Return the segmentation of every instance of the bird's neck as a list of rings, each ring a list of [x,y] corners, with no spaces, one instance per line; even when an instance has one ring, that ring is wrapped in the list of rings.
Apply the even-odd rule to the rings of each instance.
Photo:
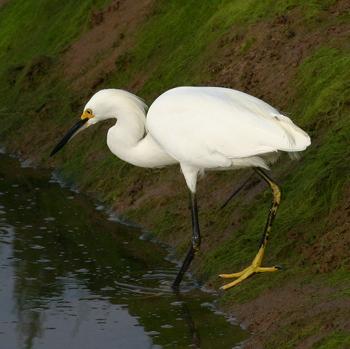
[[[119,143],[125,146],[129,146],[130,147],[135,145],[144,137],[145,133],[145,126],[146,116],[145,109],[140,106],[136,104],[129,103],[118,107],[117,116],[117,121],[115,125],[112,129],[115,136],[115,140],[118,140]]]
[[[112,153],[113,153],[121,159],[127,162],[140,167],[157,167],[169,165],[175,163],[174,159],[164,152],[150,134],[147,134],[145,129],[146,117],[145,107],[136,99],[134,101],[128,101],[128,103],[122,103],[118,105],[118,110],[116,110],[117,120],[116,124],[109,129],[107,137],[107,144]]]

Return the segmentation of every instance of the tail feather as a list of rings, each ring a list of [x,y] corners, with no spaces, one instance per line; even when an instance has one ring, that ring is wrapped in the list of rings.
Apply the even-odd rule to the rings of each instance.
[[[287,117],[283,115],[276,115],[275,117],[279,122],[279,124],[283,129],[289,142],[289,149],[280,149],[282,150],[286,150],[290,152],[296,152],[305,150],[311,143],[311,140],[308,134],[296,125]]]
[[[288,152],[288,154],[290,158],[290,159],[294,160],[298,160],[302,157],[301,156],[299,152]]]

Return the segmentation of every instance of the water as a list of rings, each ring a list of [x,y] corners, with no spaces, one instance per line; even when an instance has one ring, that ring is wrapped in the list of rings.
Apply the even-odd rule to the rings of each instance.
[[[160,245],[140,238],[142,231],[108,220],[107,214],[101,210],[87,197],[60,186],[52,180],[48,172],[20,165],[18,161],[0,153],[0,349],[41,348],[45,349],[96,348],[110,349],[183,348],[234,348],[246,337],[246,333],[238,326],[231,323],[213,307],[214,295],[201,291],[193,280],[186,278],[181,296],[175,294],[169,289],[179,267],[168,260],[168,252]]]

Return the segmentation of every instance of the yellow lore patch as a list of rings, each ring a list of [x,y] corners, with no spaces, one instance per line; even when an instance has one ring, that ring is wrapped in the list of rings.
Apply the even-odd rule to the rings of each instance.
[[[90,119],[94,117],[94,115],[91,109],[87,109],[82,113],[81,118],[82,120],[86,119]]]

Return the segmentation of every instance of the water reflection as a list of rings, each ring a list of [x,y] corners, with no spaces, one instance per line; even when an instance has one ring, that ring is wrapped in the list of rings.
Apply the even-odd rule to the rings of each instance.
[[[175,294],[169,289],[177,270],[176,266],[165,259],[166,251],[161,246],[139,238],[140,232],[135,228],[123,226],[107,219],[104,213],[96,209],[88,198],[63,188],[49,180],[48,174],[29,168],[21,168],[18,162],[0,154],[0,342],[4,348],[125,348],[211,348],[215,347],[230,348],[242,341],[245,335],[239,327],[230,325],[223,316],[214,313],[207,305],[213,303],[213,296],[197,289],[193,280],[185,279],[183,294]]]

